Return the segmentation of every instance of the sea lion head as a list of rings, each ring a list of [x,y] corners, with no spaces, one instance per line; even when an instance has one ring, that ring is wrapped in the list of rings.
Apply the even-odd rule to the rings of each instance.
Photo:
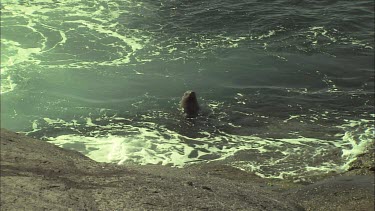
[[[199,109],[199,105],[197,100],[196,93],[193,91],[186,91],[183,96],[180,102],[180,106],[183,110],[186,116],[186,117],[191,118],[198,116]]]

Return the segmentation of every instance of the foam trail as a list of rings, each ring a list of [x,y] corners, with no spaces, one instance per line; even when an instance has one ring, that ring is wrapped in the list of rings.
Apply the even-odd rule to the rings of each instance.
[[[215,135],[208,133],[203,137],[196,139],[188,137],[154,124],[143,127],[128,125],[112,125],[100,126],[88,121],[85,127],[94,127],[98,129],[112,130],[116,131],[120,128],[130,134],[125,136],[113,135],[95,135],[91,137],[71,134],[48,138],[50,142],[62,147],[74,147],[74,143],[84,147],[77,147],[78,150],[93,159],[100,162],[108,162],[120,164],[131,163],[142,164],[157,164],[183,167],[191,163],[204,162],[223,161],[242,170],[253,172],[262,177],[283,179],[290,178],[303,178],[309,175],[321,174],[333,171],[342,172],[347,170],[348,166],[359,154],[364,153],[373,142],[374,134],[374,129],[370,127],[363,121],[353,122],[339,126],[346,130],[345,135],[337,135],[338,139],[329,141],[312,138],[298,137],[300,138],[266,139],[254,136],[242,136],[223,133]],[[49,125],[60,124],[73,125],[69,122],[53,121],[48,119]],[[248,159],[235,159],[238,153],[247,155]],[[342,157],[333,156],[337,150],[342,150]],[[358,139],[353,136],[356,131]],[[224,146],[222,140],[226,140]]]

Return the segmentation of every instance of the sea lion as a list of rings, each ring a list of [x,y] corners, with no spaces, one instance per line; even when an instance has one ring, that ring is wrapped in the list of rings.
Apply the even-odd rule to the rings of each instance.
[[[187,118],[193,118],[198,116],[199,108],[200,110],[196,95],[194,91],[186,91],[183,96],[180,102],[180,106],[183,110]]]

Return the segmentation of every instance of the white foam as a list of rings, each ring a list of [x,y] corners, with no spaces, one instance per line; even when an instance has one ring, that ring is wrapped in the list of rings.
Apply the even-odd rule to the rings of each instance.
[[[18,84],[14,83],[10,75],[4,76],[2,76],[6,74],[1,74],[1,85],[0,89],[1,93],[2,94],[13,91],[17,85]]]
[[[5,2],[2,11],[4,11],[2,28],[7,27],[6,21],[16,17],[23,19],[26,23],[17,27],[23,27],[40,36],[36,48],[28,48],[22,47],[23,43],[17,43],[11,40],[6,40],[2,39],[2,43],[8,44],[6,47],[8,50],[11,43],[18,49],[18,53],[12,56],[6,55],[2,52],[2,58],[9,57],[13,64],[21,63],[27,61],[39,64],[41,61],[35,60],[34,54],[46,54],[50,53],[57,54],[64,54],[64,65],[62,60],[57,60],[56,64],[50,61],[45,66],[52,68],[82,68],[94,66],[116,66],[129,63],[137,51],[143,48],[145,44],[149,42],[149,38],[140,30],[119,30],[120,27],[118,21],[119,15],[128,12],[121,10],[117,2],[106,2],[106,7],[98,5],[94,7],[89,4],[80,3],[79,7],[76,6],[77,2],[72,0],[61,2],[57,5],[54,1],[35,1],[24,4],[20,4],[12,2]],[[87,35],[96,37],[99,41],[105,37],[113,39],[116,43],[110,43],[102,44],[114,49],[110,52],[119,52],[117,56],[111,56],[111,59],[107,59],[100,61],[93,61],[81,56],[81,52],[73,52],[61,51],[61,46],[69,46],[63,49],[69,49],[71,34],[70,32],[75,30],[74,28],[66,29],[65,24],[76,24],[75,28],[86,28]],[[124,2],[121,4],[125,4],[130,8],[143,6],[136,2]],[[69,20],[63,20],[63,25],[56,25],[54,20],[67,18]],[[50,38],[51,34],[56,34],[60,34],[60,40]],[[51,19],[51,14],[56,14],[55,19]],[[87,39],[86,34],[82,34],[82,39]],[[89,49],[93,51],[99,49]],[[82,17],[78,19],[74,17]]]
[[[350,147],[343,150],[342,156],[347,162],[341,167],[345,170],[349,169],[351,163],[356,160],[358,156],[369,151],[374,144],[375,140],[375,130],[373,126],[374,120],[362,120],[354,121],[352,120],[347,122],[349,123],[342,126],[343,127],[348,127],[353,130],[346,131],[342,139],[344,143],[348,143]]]
[[[80,135],[65,135],[54,137],[49,137],[50,142],[60,146],[67,144],[71,146],[78,143],[85,145],[85,150],[77,148],[89,157],[100,162],[110,162],[120,164],[131,163],[142,164],[159,164],[180,167],[196,162],[211,162],[217,160],[227,160],[228,164],[247,171],[251,171],[262,177],[273,178],[302,178],[306,175],[319,174],[332,171],[346,171],[348,166],[359,154],[364,153],[373,142],[374,136],[374,129],[368,126],[369,120],[362,121],[350,121],[346,124],[341,126],[346,131],[344,136],[336,136],[339,140],[323,140],[305,137],[277,139],[265,139],[254,136],[242,136],[223,133],[214,135],[207,132],[200,132],[204,137],[195,139],[184,136],[154,123],[145,123],[147,127],[142,127],[122,124],[118,125],[115,124],[100,126],[88,120],[86,127],[94,127],[98,130],[105,129],[110,131],[105,135],[96,135],[88,137]],[[342,162],[325,160],[323,156],[338,148],[342,150]],[[250,151],[250,155],[257,152],[257,159],[241,160],[233,160],[233,156],[240,152]],[[49,124],[72,125],[72,122],[67,122],[45,118]],[[110,128],[114,131],[122,130],[130,133],[125,136],[111,135]],[[205,160],[200,156],[215,156],[209,160]],[[313,163],[314,157],[322,161]],[[224,139],[226,143],[224,147],[222,144]],[[357,131],[358,135],[353,135]]]

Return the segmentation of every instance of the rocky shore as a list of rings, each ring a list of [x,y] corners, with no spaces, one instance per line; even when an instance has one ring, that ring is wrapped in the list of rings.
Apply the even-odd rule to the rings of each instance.
[[[1,129],[1,211],[10,210],[289,210],[374,210],[374,162],[372,153],[361,156],[352,166],[349,172],[308,185],[286,184],[278,181],[271,186],[269,181],[231,167],[218,164],[194,166],[182,169],[154,165],[144,166],[129,165],[123,166],[96,162],[77,152],[63,149],[43,141],[37,140],[12,132]]]

